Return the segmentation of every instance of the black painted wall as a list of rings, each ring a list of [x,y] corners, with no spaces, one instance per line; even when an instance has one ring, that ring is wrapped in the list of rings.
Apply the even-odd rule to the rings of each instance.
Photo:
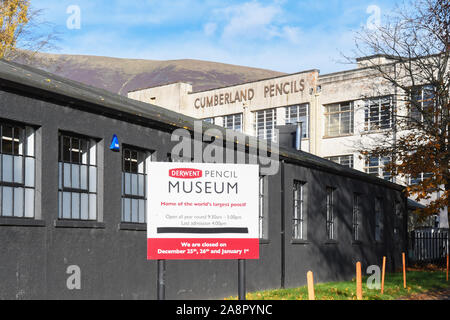
[[[120,224],[121,210],[121,153],[108,150],[112,135],[116,133],[121,144],[127,144],[155,151],[152,159],[164,162],[171,149],[170,133],[115,119],[11,92],[1,91],[0,96],[0,118],[37,126],[40,140],[37,146],[42,156],[36,168],[41,170],[39,207],[41,214],[34,222],[0,218],[0,299],[156,299],[156,261],[146,261],[146,237],[145,226],[134,230]],[[281,190],[281,173],[269,177],[269,240],[260,244],[260,259],[247,261],[247,290],[279,288],[284,274],[286,288],[306,284],[306,271],[313,270],[316,282],[354,277],[354,263],[359,259],[364,265],[381,264],[381,256],[387,255],[389,269],[398,265],[402,242],[393,243],[392,234],[393,199],[404,202],[399,191],[366,182],[307,168],[287,161],[284,168],[284,199]],[[103,220],[99,223],[78,223],[62,225],[57,223],[58,190],[58,134],[59,130],[72,132],[100,139],[98,154],[103,160],[100,183],[102,191]],[[166,261],[166,298],[171,299],[215,299],[237,294],[237,261]],[[308,242],[304,243],[291,243],[292,215],[292,179],[307,181]],[[329,185],[337,188],[337,203],[339,214],[337,243],[325,245],[325,188]],[[356,190],[364,194],[363,240],[361,244],[351,244],[352,194]],[[373,239],[374,229],[374,195],[384,198],[385,225],[385,242],[376,244]],[[81,268],[81,290],[67,290],[66,281],[69,276],[66,271],[71,264]],[[282,200],[285,208],[284,239],[285,255],[282,250]],[[285,266],[283,271],[281,260],[285,256]]]

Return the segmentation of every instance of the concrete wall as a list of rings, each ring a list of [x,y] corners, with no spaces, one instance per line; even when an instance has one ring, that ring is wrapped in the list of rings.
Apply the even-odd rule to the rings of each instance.
[[[162,105],[173,111],[185,114],[188,114],[188,104],[189,106],[188,94],[192,92],[192,85],[187,83],[178,82],[169,84],[156,87],[149,88],[133,91],[128,93],[128,97],[137,100],[156,105]]]
[[[173,145],[170,139],[170,132],[142,126],[82,110],[82,106],[75,108],[16,93],[0,91],[0,118],[37,126],[41,141],[36,147],[41,150],[40,169],[42,173],[37,185],[42,198],[38,204],[41,218],[33,220],[0,219],[0,299],[156,299],[156,261],[146,261],[146,237],[145,226],[132,228],[121,223],[121,154],[108,149],[113,134],[117,135],[121,144],[127,144],[155,151],[152,160],[165,161]],[[361,259],[368,264],[380,263],[381,255],[388,254],[388,266],[392,267],[398,253],[390,236],[392,211],[389,205],[391,198],[401,198],[399,191],[294,164],[286,164],[284,178],[279,174],[268,177],[269,194],[268,198],[269,240],[261,243],[259,260],[247,261],[247,290],[276,288],[281,286],[283,250],[282,202],[285,206],[284,226],[285,266],[286,286],[304,285],[306,278],[305,273],[309,268],[316,272],[318,282],[351,277],[356,259]],[[57,218],[58,194],[58,134],[60,130],[72,132],[99,139],[98,158],[103,159],[99,179],[103,186],[103,192],[98,194],[101,221],[91,223],[75,221],[64,224],[59,223]],[[166,294],[168,299],[201,299],[220,298],[237,294],[237,261],[167,261],[167,283]],[[352,190],[362,190],[367,199],[365,203],[365,216],[370,222],[373,215],[373,195],[379,195],[388,200],[385,204],[386,221],[385,226],[386,242],[375,245],[370,237],[374,231],[369,222],[363,224],[368,238],[359,245],[353,245],[349,242],[351,214],[350,200]],[[291,182],[296,176],[308,182],[309,244],[290,244],[292,207]],[[338,207],[340,219],[337,244],[324,244],[324,189],[329,183],[338,188]],[[68,278],[67,269],[72,264],[81,268],[81,290],[68,290],[66,284]],[[285,191],[284,198],[281,192],[283,178]]]

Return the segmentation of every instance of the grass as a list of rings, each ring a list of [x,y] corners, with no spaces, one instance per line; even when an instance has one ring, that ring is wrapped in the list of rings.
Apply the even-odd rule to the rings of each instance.
[[[415,294],[423,293],[431,290],[446,289],[450,287],[450,282],[446,282],[445,273],[441,271],[407,271],[407,287],[403,289],[403,272],[391,273],[385,275],[384,293],[382,295],[380,289],[371,289],[367,288],[367,277],[363,277],[362,283],[363,297],[364,300],[391,300],[409,296]],[[356,300],[356,282],[353,278],[352,281],[322,283],[314,285],[316,300]],[[307,286],[297,288],[269,290],[247,293],[247,300],[308,300],[308,293]],[[237,299],[237,297],[226,298],[232,300]]]

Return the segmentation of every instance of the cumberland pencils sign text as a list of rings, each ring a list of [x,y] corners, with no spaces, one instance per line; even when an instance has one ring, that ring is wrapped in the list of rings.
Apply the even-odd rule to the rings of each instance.
[[[148,259],[257,259],[259,255],[258,218],[259,178],[259,169],[257,165],[215,164],[176,163],[151,163],[149,170],[148,207],[147,217]]]

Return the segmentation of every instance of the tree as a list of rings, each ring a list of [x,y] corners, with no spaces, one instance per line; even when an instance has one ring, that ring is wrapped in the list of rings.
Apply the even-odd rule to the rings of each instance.
[[[0,58],[25,62],[33,58],[35,53],[46,48],[50,48],[57,37],[56,31],[48,31],[49,24],[40,19],[43,10],[35,10],[31,8],[30,0],[0,0]]]
[[[450,190],[449,155],[449,103],[450,69],[449,63],[450,53],[450,3],[446,0],[416,0],[404,3],[385,19],[384,24],[374,27],[364,28],[356,35],[356,56],[373,56],[364,61],[371,76],[382,80],[373,82],[379,87],[373,89],[381,92],[380,88],[390,88],[390,94],[394,95],[397,102],[391,113],[393,124],[392,129],[378,136],[375,142],[360,148],[362,154],[369,157],[389,157],[390,161],[385,168],[394,177],[400,177],[404,179],[420,177],[418,184],[407,184],[405,191],[407,196],[419,200],[428,200],[427,208],[417,211],[424,217],[448,209]]]

